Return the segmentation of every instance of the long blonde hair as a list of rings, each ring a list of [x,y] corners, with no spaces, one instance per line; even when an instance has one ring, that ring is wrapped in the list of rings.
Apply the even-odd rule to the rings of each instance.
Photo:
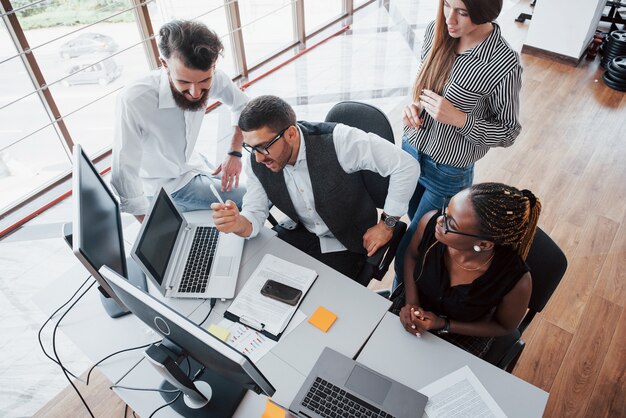
[[[438,13],[435,21],[434,34],[431,48],[422,65],[413,87],[413,101],[418,102],[422,89],[428,89],[442,95],[444,86],[450,75],[455,60],[455,56],[458,39],[452,37],[448,34],[446,19],[444,12],[444,0],[440,0]],[[477,26],[495,20],[502,10],[503,0],[463,0],[471,20]]]
[[[439,8],[436,20],[435,19],[434,36],[431,48],[422,65],[419,73],[413,87],[413,101],[418,102],[422,89],[428,89],[433,91],[438,94],[441,94],[444,86],[450,74],[455,58],[455,51],[458,40],[452,37],[448,34],[446,20],[444,13],[444,1],[440,0]]]

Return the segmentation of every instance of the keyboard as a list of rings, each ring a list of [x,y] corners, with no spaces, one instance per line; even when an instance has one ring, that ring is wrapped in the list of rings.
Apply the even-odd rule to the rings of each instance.
[[[197,227],[195,233],[192,245],[178,290],[178,292],[185,293],[203,293],[206,289],[208,282],[210,269],[213,262],[219,236],[219,231],[214,227]]]
[[[355,417],[390,418],[394,418],[393,416],[377,408],[369,403],[321,378],[317,377],[302,402],[303,406],[316,413],[323,418]]]

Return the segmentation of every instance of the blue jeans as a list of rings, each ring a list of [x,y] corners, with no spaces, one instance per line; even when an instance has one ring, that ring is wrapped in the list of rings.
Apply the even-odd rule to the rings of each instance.
[[[212,177],[202,174],[198,174],[182,188],[171,194],[173,202],[181,212],[189,212],[189,211],[210,209],[210,204],[219,202],[210,189],[209,184],[212,182],[224,201],[231,200],[236,203],[238,207],[241,207],[243,195],[245,194],[245,187],[241,186],[234,188],[229,192],[221,192],[221,181],[218,176]]]
[[[429,156],[415,149],[404,136],[401,147],[418,161],[421,171],[416,189],[409,203],[408,215],[411,219],[411,223],[399,245],[395,258],[395,269],[396,273],[393,286],[393,290],[402,282],[405,253],[421,219],[426,213],[432,210],[440,210],[445,202],[460,191],[471,186],[473,181],[474,165],[463,168],[437,163]]]

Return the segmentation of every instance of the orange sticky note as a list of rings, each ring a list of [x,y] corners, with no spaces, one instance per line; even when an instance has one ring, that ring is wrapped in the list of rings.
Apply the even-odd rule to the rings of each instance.
[[[285,418],[285,410],[284,410],[272,402],[271,402],[269,398],[268,397],[266,404],[266,408],[261,418]]]
[[[333,324],[337,318],[336,315],[320,305],[313,314],[308,320],[309,324],[310,323],[324,332],[327,332],[328,330]]]

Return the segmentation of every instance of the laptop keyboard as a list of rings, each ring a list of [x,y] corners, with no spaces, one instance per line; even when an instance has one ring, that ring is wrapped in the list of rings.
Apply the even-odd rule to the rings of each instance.
[[[302,403],[303,406],[325,418],[352,417],[393,418],[393,416],[381,410],[325,380],[319,377],[317,377]]]
[[[191,248],[179,287],[178,292],[187,293],[203,293],[206,289],[209,277],[209,273],[213,262],[219,236],[219,231],[214,227],[197,227],[195,233]]]

